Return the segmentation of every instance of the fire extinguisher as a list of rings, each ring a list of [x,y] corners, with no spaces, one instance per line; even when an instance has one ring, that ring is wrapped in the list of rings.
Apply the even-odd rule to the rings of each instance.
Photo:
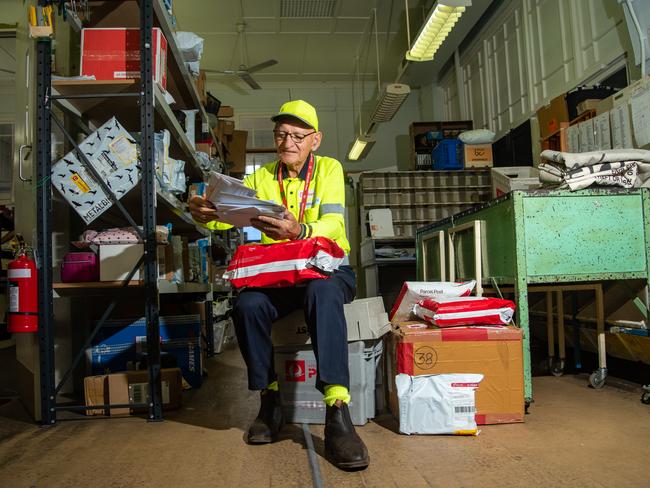
[[[38,284],[36,263],[29,255],[30,249],[22,245],[17,252],[14,260],[9,263],[7,274],[9,305],[7,315],[7,330],[11,333],[37,332],[38,328]]]

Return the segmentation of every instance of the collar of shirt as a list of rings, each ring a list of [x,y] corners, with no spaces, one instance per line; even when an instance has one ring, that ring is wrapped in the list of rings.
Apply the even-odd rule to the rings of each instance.
[[[298,176],[298,178],[303,179],[301,180],[306,180],[306,177],[308,168],[309,156],[308,156],[306,160],[303,164],[302,168]],[[289,177],[288,174],[288,170],[286,165],[280,162],[277,164],[282,164],[282,178],[284,179]],[[315,164],[315,160],[314,158],[314,162]]]

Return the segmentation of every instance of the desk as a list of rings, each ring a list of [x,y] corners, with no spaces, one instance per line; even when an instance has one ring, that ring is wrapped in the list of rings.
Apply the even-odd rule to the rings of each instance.
[[[515,191],[500,198],[420,229],[416,232],[417,277],[422,280],[478,279],[477,292],[482,293],[484,287],[512,286],[518,308],[517,320],[524,333],[524,374],[526,404],[532,401],[528,294],[535,286],[546,285],[540,291],[551,292],[567,284],[585,282],[595,283],[610,280],[649,279],[648,264],[650,257],[650,189],[609,189],[590,189],[573,192],[566,190],[537,190]],[[589,380],[601,387],[607,374],[604,353],[604,317],[598,325],[599,359],[599,368]],[[602,293],[597,294],[602,310]]]

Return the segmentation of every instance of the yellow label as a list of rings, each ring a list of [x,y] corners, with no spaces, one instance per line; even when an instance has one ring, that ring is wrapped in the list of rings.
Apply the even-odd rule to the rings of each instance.
[[[127,140],[125,136],[118,136],[113,142],[109,144],[109,148],[111,149],[112,153],[116,155],[124,165],[128,165],[137,159],[137,151],[136,147]]]
[[[478,434],[478,429],[473,429],[469,430],[462,429],[464,430],[457,430],[453,432],[453,435],[474,436]]]
[[[76,186],[84,193],[86,193],[90,191],[90,189],[86,182],[76,173],[74,173],[71,177],[71,179]]]

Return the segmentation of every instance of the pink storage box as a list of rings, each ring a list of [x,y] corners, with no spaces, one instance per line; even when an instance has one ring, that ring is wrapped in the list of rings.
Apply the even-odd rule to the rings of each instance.
[[[92,252],[74,252],[66,255],[61,264],[61,282],[92,282],[99,281],[99,261],[97,255]]]

